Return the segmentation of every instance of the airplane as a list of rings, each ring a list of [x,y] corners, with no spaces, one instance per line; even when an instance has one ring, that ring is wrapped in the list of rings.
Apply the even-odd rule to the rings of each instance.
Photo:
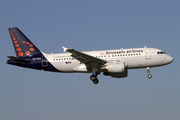
[[[110,76],[114,78],[124,78],[128,76],[128,69],[133,69],[146,68],[147,70],[149,80],[152,76],[150,73],[150,68],[155,67],[166,65],[172,63],[174,59],[169,55],[168,55],[163,51],[159,49],[153,48],[149,48],[145,46],[142,48],[119,49],[109,50],[88,51],[84,52],[80,52],[74,49],[63,47],[64,52],[67,51],[68,53],[47,54],[40,51],[16,26],[12,28],[8,28],[16,54],[16,57],[12,56],[8,56],[9,60],[7,60],[7,64],[28,68],[40,70],[45,71],[57,72],[66,73],[92,73],[90,80],[95,84],[99,83],[97,76],[101,73],[107,76]]]

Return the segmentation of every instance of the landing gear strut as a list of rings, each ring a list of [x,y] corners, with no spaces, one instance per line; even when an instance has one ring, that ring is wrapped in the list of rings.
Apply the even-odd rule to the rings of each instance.
[[[150,68],[148,66],[147,69],[148,77],[149,79],[153,77],[152,76],[150,73]]]
[[[100,73],[94,73],[96,74],[93,73],[90,77],[90,78],[94,84],[98,84],[99,82],[98,78],[97,80],[97,75]]]

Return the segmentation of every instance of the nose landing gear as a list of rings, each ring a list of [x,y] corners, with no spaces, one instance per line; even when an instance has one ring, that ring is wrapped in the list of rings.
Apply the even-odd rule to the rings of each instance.
[[[147,67],[148,78],[151,79],[152,77],[152,75],[150,73],[150,69],[151,68]]]

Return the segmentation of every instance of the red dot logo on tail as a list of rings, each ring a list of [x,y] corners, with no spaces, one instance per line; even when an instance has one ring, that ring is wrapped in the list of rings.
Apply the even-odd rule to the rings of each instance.
[[[28,51],[25,52],[26,55],[30,55],[30,52]]]
[[[11,35],[13,35],[13,33],[14,32],[10,31]]]
[[[31,47],[33,47],[33,44],[28,45]]]
[[[34,48],[31,48],[28,50],[33,51],[34,51]]]
[[[23,52],[19,52],[18,54],[19,56],[23,56],[25,54]]]
[[[21,48],[19,47],[15,50],[20,51],[21,51]]]
[[[15,44],[15,47],[19,47],[19,44]]]

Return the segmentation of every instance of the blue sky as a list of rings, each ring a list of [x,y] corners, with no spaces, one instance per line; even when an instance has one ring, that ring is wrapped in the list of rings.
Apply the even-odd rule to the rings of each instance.
[[[24,0],[1,0],[0,9],[0,24],[1,54],[0,65],[1,69],[0,90],[0,120],[47,120],[52,119],[71,120],[86,120],[99,119],[107,120],[112,119],[131,120],[129,119],[138,120],[144,119],[147,120],[157,120],[161,119],[166,120],[180,120],[180,88],[180,84],[178,72],[180,67],[179,61],[180,57],[178,53],[180,49],[179,47],[180,19],[180,2],[177,0],[149,0],[151,1],[143,0],[115,0],[111,1],[107,0],[97,0],[85,1],[79,0],[75,1],[71,0],[65,1],[64,0],[58,1],[38,0],[34,1]],[[150,81],[147,77],[146,69],[129,70],[129,75],[127,78],[117,79],[101,75],[98,76],[100,83],[95,86],[89,79],[90,74],[70,74],[45,72],[17,67],[6,64],[7,56],[16,56],[13,48],[8,30],[8,27],[19,27],[30,40],[42,51],[46,53],[56,53],[63,52],[61,46],[72,48],[81,51],[109,49],[130,48],[142,47],[144,46],[158,48],[163,50],[168,54],[174,57],[175,61],[169,65],[151,69],[152,78]]]

